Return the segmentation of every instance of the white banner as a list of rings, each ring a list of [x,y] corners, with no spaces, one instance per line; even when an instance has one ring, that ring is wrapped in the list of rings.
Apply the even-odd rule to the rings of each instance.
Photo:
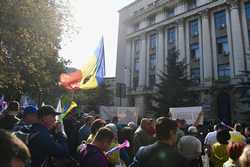
[[[117,107],[117,113],[118,119],[121,124],[126,124],[132,121],[132,122],[137,123],[138,115],[138,113],[135,107]]]
[[[176,119],[182,119],[186,120],[187,125],[188,124],[192,124],[197,123],[202,125],[204,120],[204,118],[202,112],[202,107],[200,106],[196,106],[198,107],[186,107],[174,108],[170,108],[169,110],[171,114],[171,118],[175,120]]]
[[[132,121],[133,122],[137,123],[138,116],[138,112],[136,108],[137,107],[119,107],[111,106],[113,107],[105,106],[100,106],[99,110],[100,112],[100,117],[105,120],[112,120],[113,117],[118,117],[118,122],[121,124],[126,124]]]
[[[100,106],[99,109],[100,113],[100,117],[104,120],[109,120],[111,121],[113,117],[117,116],[117,111],[116,113],[115,107],[104,106]]]

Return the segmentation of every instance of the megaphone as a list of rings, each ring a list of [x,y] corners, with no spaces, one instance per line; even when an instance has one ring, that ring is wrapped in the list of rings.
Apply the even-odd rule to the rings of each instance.
[[[123,143],[118,145],[119,146],[114,147],[107,152],[106,151],[106,155],[108,155],[108,156],[112,154],[114,152],[121,150],[121,149],[130,147],[130,144],[128,140],[125,140]]]
[[[76,102],[72,101],[70,106],[67,110],[67,111],[62,114],[62,119],[64,119],[72,110],[73,109],[77,107],[78,106]]]

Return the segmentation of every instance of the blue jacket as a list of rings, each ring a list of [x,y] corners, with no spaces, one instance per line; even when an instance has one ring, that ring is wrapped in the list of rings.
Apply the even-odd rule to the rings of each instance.
[[[34,167],[39,167],[43,162],[45,160],[49,157],[51,157],[51,156],[60,158],[64,157],[68,155],[68,148],[66,142],[66,138],[62,135],[64,134],[57,134],[56,136],[52,136],[52,135],[47,128],[40,124],[34,124],[31,129],[30,137],[28,145],[31,153],[31,158],[32,162],[31,166]]]

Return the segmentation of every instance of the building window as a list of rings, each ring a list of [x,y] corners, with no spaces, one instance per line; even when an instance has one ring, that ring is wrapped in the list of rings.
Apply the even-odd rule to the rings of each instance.
[[[139,70],[139,58],[136,58],[134,61],[134,72],[138,72]]]
[[[173,8],[166,7],[165,6],[164,11],[166,17],[171,17],[175,15],[175,8],[171,7]]]
[[[190,55],[192,63],[199,63],[200,59],[199,46],[199,44],[194,44],[190,45]]]
[[[175,28],[170,28],[172,29],[168,29],[168,43],[174,43],[176,39],[176,35]]]
[[[187,2],[187,7],[188,9],[192,9],[196,7],[197,5],[197,4],[196,0],[190,0],[188,1]]]
[[[135,49],[135,53],[138,54],[140,53],[140,40],[138,39],[136,40],[135,41],[134,45]]]
[[[191,37],[195,37],[198,36],[199,33],[198,28],[198,20],[192,20],[194,21],[190,21],[189,25],[190,29],[190,33]]]
[[[192,81],[196,83],[200,83],[200,68],[192,68],[191,71],[191,77]]]
[[[133,88],[137,88],[139,84],[139,78],[138,77],[134,77],[133,80]]]
[[[250,2],[246,2],[248,3],[245,3],[245,7],[246,17],[247,21],[250,21]]]
[[[138,87],[139,79],[139,58],[135,58],[134,61],[134,66],[133,81],[133,88],[137,88]]]
[[[215,28],[218,29],[222,29],[226,27],[226,15],[224,9],[223,11],[217,12],[214,14]]]
[[[150,3],[149,5],[148,3],[148,8],[150,8],[154,6],[154,3]]]
[[[148,21],[149,25],[151,25],[155,23],[155,20],[156,16],[154,15],[150,15],[152,16],[148,16]]]
[[[229,55],[229,49],[227,37],[220,37],[216,39],[217,47],[217,54],[227,56]]]
[[[218,65],[218,77],[221,78],[226,78],[230,77],[230,69],[229,64],[221,64],[223,65]]]
[[[156,49],[156,37],[157,39],[156,34],[152,34],[154,35],[150,35],[150,38],[149,41],[150,39],[149,44],[150,49]]]
[[[249,45],[250,43],[250,29],[248,29],[248,33]]]
[[[157,55],[153,54],[149,56],[149,67],[150,73],[154,73],[155,72],[156,62],[156,56]]]
[[[134,29],[135,31],[139,30],[140,26],[140,25],[141,24],[138,23],[134,24]]]
[[[149,74],[149,87],[152,88],[155,84],[155,74],[151,74],[150,76]]]

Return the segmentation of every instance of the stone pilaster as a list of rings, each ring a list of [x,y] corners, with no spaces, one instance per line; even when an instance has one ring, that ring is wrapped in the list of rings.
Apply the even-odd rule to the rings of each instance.
[[[156,60],[157,58],[156,73],[156,83],[159,83],[160,81],[159,76],[157,75],[162,74],[160,73],[164,71],[164,30],[161,28],[159,28],[158,31],[158,36],[157,49],[158,47],[157,52],[157,56]]]
[[[133,62],[132,64],[133,59],[134,55],[133,57],[133,52],[132,48],[133,42],[132,40],[127,40],[126,47],[126,64],[124,69],[125,73],[125,83],[127,88],[132,87],[131,81],[132,77],[131,75],[131,71],[133,71],[133,65],[132,67]]]
[[[231,24],[232,37],[233,53],[233,57],[235,68],[235,75],[240,75],[242,70],[243,72],[245,69],[245,58],[243,44],[243,39],[241,31],[241,26],[239,10],[239,1],[237,0],[230,0],[228,2],[230,6]]]
[[[146,63],[147,47],[146,34],[143,34],[141,37],[141,46],[140,55],[139,68],[140,66],[139,70],[140,68],[139,75],[139,87],[141,88],[145,87],[146,83]]]
[[[184,60],[185,56],[185,38],[184,21],[182,18],[180,21],[179,19],[177,23],[178,25],[178,44],[179,56],[179,60],[182,60],[180,61]]]
[[[210,83],[212,80],[212,60],[213,56],[212,55],[211,38],[210,31],[211,33],[209,22],[209,15],[208,10],[206,10],[201,13],[202,25],[202,39],[201,44],[203,49],[202,50],[202,54],[204,62],[204,69],[203,67],[204,73],[204,82],[206,82]]]

